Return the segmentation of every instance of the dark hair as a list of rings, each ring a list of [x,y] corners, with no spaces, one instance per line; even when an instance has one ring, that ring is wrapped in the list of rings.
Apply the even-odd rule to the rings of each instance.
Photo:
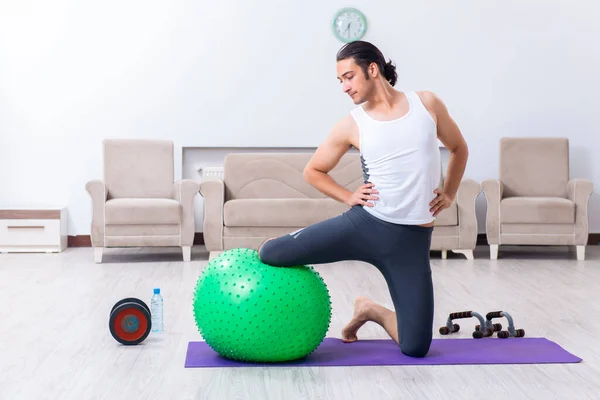
[[[350,58],[354,59],[356,63],[360,66],[368,79],[367,69],[372,62],[376,63],[380,71],[391,85],[394,86],[397,80],[396,68],[390,59],[387,63],[382,53],[377,47],[370,43],[365,41],[353,41],[343,46],[337,53],[336,60],[338,61]]]

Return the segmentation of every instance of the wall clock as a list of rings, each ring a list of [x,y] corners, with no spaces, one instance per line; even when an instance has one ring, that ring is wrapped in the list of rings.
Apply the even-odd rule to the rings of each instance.
[[[342,42],[347,43],[360,39],[365,35],[367,28],[367,22],[363,13],[354,8],[343,8],[336,13],[333,19],[332,27],[335,36]]]

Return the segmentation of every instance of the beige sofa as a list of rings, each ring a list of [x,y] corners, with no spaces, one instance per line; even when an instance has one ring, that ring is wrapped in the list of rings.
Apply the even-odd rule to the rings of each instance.
[[[86,184],[86,189],[91,197],[92,207],[91,238],[97,264],[101,262],[104,247],[142,247],[175,246],[182,248],[184,262],[190,260],[195,231],[194,210],[194,198],[198,193],[200,183],[190,180],[174,181],[174,150],[172,141],[156,140],[107,140],[103,141],[104,159],[104,180],[92,180]]]
[[[500,145],[499,179],[489,179],[481,183],[487,202],[486,232],[492,259],[497,259],[499,245],[568,245],[577,247],[577,259],[581,260],[585,259],[585,249],[588,239],[588,201],[593,190],[592,181],[585,179],[571,179],[569,173],[569,143],[567,138],[501,138]]]
[[[210,253],[241,247],[257,249],[263,241],[270,237],[279,236],[325,219],[333,217],[349,209],[347,205],[327,197],[304,180],[303,171],[312,154],[304,153],[235,153],[226,155],[224,163],[224,179],[208,178],[200,182],[200,192],[204,199],[204,212],[203,231],[206,248]],[[446,257],[448,249],[464,254],[467,258],[472,259],[477,237],[477,223],[475,211],[475,199],[480,192],[480,184],[466,178],[461,184],[455,202],[438,216],[433,234],[431,250],[442,250],[442,256]],[[347,153],[330,173],[335,181],[353,192],[363,183],[360,156],[356,153]]]

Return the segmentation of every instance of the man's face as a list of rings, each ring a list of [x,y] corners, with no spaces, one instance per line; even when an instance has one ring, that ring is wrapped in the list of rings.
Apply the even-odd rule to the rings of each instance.
[[[371,91],[373,81],[368,79],[359,65],[357,65],[353,58],[348,59],[337,61],[337,76],[342,86],[344,93],[348,94],[354,103],[355,104],[361,104],[367,100]]]

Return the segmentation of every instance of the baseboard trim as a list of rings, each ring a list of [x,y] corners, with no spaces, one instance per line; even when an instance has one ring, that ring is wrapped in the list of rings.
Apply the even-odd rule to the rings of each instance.
[[[90,235],[79,235],[75,236],[68,236],[68,247],[91,247],[91,239]],[[588,245],[596,245],[600,244],[600,233],[590,233],[588,239]],[[202,232],[196,232],[194,238],[194,245],[204,245],[204,238]],[[484,246],[488,246],[486,235],[484,234],[478,234],[477,241],[477,245]]]
[[[79,235],[75,236],[68,236],[68,247],[91,247],[91,236],[89,235]]]

